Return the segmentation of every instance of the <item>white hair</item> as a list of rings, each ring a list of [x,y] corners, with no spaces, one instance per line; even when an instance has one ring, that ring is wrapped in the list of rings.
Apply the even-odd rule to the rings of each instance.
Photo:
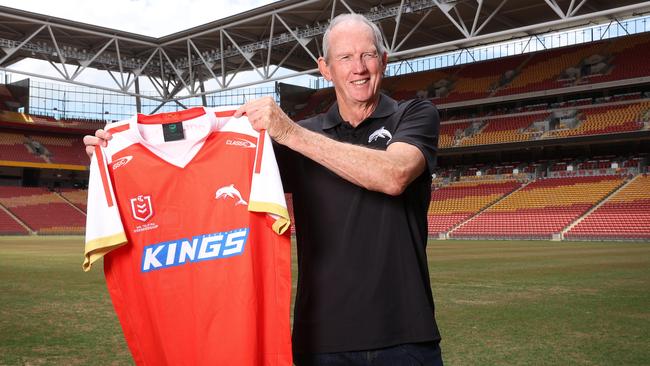
[[[359,22],[367,25],[373,34],[374,44],[378,54],[381,56],[386,52],[383,41],[383,37],[377,25],[361,14],[349,13],[341,14],[332,19],[324,34],[322,42],[323,57],[328,61],[329,41],[329,36],[332,30],[339,24],[345,22]]]

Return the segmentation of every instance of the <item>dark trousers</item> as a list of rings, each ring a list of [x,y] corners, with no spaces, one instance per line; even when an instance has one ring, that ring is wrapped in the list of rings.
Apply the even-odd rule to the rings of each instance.
[[[442,356],[438,341],[434,342],[416,343],[399,345],[385,348],[362,351],[309,354],[294,354],[294,362],[296,366],[443,366]]]

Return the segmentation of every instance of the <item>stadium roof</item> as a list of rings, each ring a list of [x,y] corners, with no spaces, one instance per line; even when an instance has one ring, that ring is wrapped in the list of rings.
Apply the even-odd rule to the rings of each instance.
[[[315,61],[320,54],[322,35],[331,17],[346,12],[363,13],[378,24],[384,34],[391,61],[395,61],[509,39],[644,14],[650,11],[650,1],[615,0],[404,0],[391,2],[379,1],[338,0],[329,1],[311,0],[305,1],[285,0],[159,38],[151,37],[0,6],[0,69],[29,76],[42,77],[93,87],[77,80],[87,67],[106,71],[115,82],[116,88],[101,88],[141,97],[136,81],[142,77],[148,78],[158,91],[160,102],[215,92],[305,74],[317,73]],[[56,77],[16,70],[10,66],[25,58],[47,60],[61,77]],[[259,77],[259,81],[233,84],[234,76],[245,70],[255,70]],[[217,89],[205,91],[202,80],[216,79]],[[276,75],[280,67],[291,70],[290,74]]]

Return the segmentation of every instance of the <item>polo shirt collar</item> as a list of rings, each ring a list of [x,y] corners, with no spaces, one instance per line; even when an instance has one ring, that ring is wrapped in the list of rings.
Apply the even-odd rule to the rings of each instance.
[[[369,119],[385,118],[396,112],[398,108],[398,102],[382,93],[380,93],[379,103],[373,112],[367,119],[362,122],[362,124]],[[333,128],[345,122],[340,115],[337,101],[327,111],[321,128],[324,130]]]

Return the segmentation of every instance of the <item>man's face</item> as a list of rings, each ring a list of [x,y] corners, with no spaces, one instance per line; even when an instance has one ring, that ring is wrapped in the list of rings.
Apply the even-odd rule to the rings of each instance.
[[[324,77],[333,82],[339,103],[351,108],[367,105],[376,101],[386,62],[386,55],[379,55],[373,41],[372,30],[365,24],[357,22],[346,22],[337,25],[330,33],[329,40],[328,60],[319,59],[319,68]]]

